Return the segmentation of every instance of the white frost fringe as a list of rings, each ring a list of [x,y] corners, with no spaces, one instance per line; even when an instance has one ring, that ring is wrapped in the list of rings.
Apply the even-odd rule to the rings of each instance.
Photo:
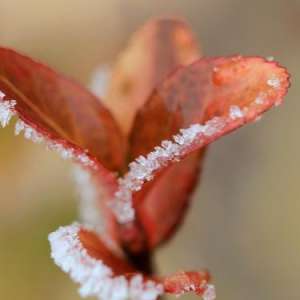
[[[69,226],[62,227],[49,235],[49,239],[52,251],[51,255],[55,262],[64,272],[69,273],[73,280],[81,285],[79,292],[82,297],[95,296],[99,299],[106,300],[125,300],[129,299],[136,300],[154,300],[163,293],[163,286],[149,280],[144,283],[141,275],[136,275],[128,281],[124,276],[118,276],[114,277],[112,270],[101,261],[90,257],[87,252],[83,247],[78,237],[78,233],[81,227],[77,222]]]
[[[207,284],[203,296],[202,295],[203,300],[215,300],[216,298],[216,291],[214,285],[210,284]]]
[[[14,100],[10,100],[2,101],[5,95],[0,91],[0,124],[2,127],[2,128],[6,127],[9,123],[10,119],[13,117],[14,113],[14,108],[16,104],[16,101]]]
[[[155,150],[149,153],[146,157],[142,156],[138,157],[134,162],[130,163],[129,167],[129,171],[123,178],[119,179],[119,188],[111,205],[114,212],[117,218],[120,223],[126,223],[132,221],[134,218],[134,210],[132,206],[132,193],[140,190],[145,182],[152,180],[155,171],[166,165],[171,161],[178,161],[187,148],[192,144],[196,143],[200,145],[204,141],[204,137],[211,136],[221,131],[224,127],[226,123],[225,119],[220,117],[216,117],[208,121],[205,125],[197,124],[191,125],[189,128],[180,130],[180,134],[173,136],[172,140],[166,140],[162,142],[160,146],[155,147]],[[244,116],[243,112],[238,107],[234,107],[232,110],[234,114],[232,118],[236,119]]]
[[[72,159],[80,163],[85,166],[95,167],[94,161],[91,161],[87,155],[83,153],[78,155],[73,149],[69,148],[65,148],[62,144],[52,141],[45,137],[23,121],[20,118],[15,125],[15,134],[18,135],[22,132],[24,132],[24,137],[36,143],[40,143],[45,142],[48,149],[53,150],[60,154],[63,159]],[[5,94],[0,91],[0,124],[3,128],[8,125],[12,117],[16,115],[15,109],[16,101],[14,100],[4,100]]]

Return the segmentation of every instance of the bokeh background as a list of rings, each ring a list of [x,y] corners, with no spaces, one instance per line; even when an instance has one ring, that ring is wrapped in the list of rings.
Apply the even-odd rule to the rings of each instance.
[[[290,70],[293,77],[293,85],[284,105],[270,112],[262,121],[247,127],[215,143],[210,149],[205,165],[204,173],[187,219],[179,234],[166,246],[158,251],[156,258],[159,272],[167,273],[182,269],[195,269],[207,266],[212,272],[220,300],[265,300],[300,300],[300,230],[299,173],[300,163],[299,146],[300,106],[299,102],[300,84],[300,2],[296,0],[211,0],[207,1],[193,0],[144,1],[138,0],[43,0],[0,0],[0,44],[13,47],[41,60],[87,85],[96,66],[105,62],[112,62],[132,32],[151,16],[166,15],[179,15],[187,18],[201,41],[204,52],[208,55],[247,54],[272,55]],[[71,165],[38,145],[34,145],[20,137],[14,137],[12,126],[0,131],[0,299],[47,300],[79,300],[75,284],[53,264],[49,257],[48,234],[60,225],[69,223],[77,218],[76,198],[70,174]],[[192,295],[183,299],[194,299]]]

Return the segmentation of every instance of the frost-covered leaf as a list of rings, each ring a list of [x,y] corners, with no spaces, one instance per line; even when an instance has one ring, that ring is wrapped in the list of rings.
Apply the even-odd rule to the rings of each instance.
[[[86,229],[78,224],[74,224],[69,226],[59,228],[57,231],[49,235],[49,240],[51,245],[52,257],[57,265],[65,272],[69,274],[74,281],[80,284],[80,293],[83,297],[94,296],[102,300],[124,300],[129,298],[136,300],[155,300],[163,291],[161,284],[155,282],[150,280],[145,281],[141,275],[134,273],[135,271],[125,260],[114,255],[101,241],[99,237],[91,231]]]
[[[189,66],[180,68],[157,88],[149,100],[139,113],[136,120],[132,139],[135,152],[143,154],[147,151],[153,151],[144,156],[139,156],[130,166],[130,170],[120,182],[120,189],[116,194],[116,199],[113,206],[120,222],[125,223],[133,220],[134,214],[132,207],[132,193],[142,193],[143,183],[151,181],[156,174],[196,150],[201,149],[218,138],[247,123],[255,120],[270,108],[281,103],[289,85],[289,76],[285,69],[274,62],[270,62],[258,57],[238,57],[204,58]],[[163,222],[163,220],[151,220],[150,216],[144,213],[141,218],[146,218],[148,223]],[[143,198],[140,203],[134,203],[140,208],[143,204]],[[174,211],[165,211],[165,218]],[[161,146],[151,149],[161,142]],[[178,180],[182,180],[179,174]]]
[[[56,144],[70,151],[64,155],[70,156],[71,151],[81,156],[79,160],[85,161],[91,159],[96,162],[100,162],[102,165],[111,170],[119,170],[123,164],[125,146],[120,130],[109,112],[100,102],[96,97],[79,85],[72,81],[55,72],[49,68],[9,49],[4,48],[0,48],[0,91],[7,96],[3,100],[16,100],[15,111],[28,128],[32,128],[40,135],[51,141],[54,148]],[[27,135],[30,135],[29,130],[27,130]],[[4,102],[0,100],[2,107]]]
[[[144,104],[152,90],[166,75],[172,71],[179,65],[188,64],[200,57],[199,51],[189,26],[184,22],[177,19],[169,18],[159,18],[146,23],[142,28],[133,35],[127,48],[121,54],[112,72],[112,80],[107,94],[104,98],[106,104],[114,114],[124,132],[127,134],[132,126],[132,122],[137,110]]]
[[[208,299],[207,295],[212,295],[212,286],[208,283],[210,279],[208,272],[179,272],[173,275],[160,278],[152,278],[138,272],[127,263],[125,259],[117,256],[109,249],[105,245],[101,240],[97,234],[76,223],[69,226],[62,227],[49,235],[49,239],[51,247],[51,255],[55,262],[64,272],[68,273],[73,280],[81,285],[79,291],[82,297],[94,296],[102,300],[154,300],[165,292],[171,294],[180,295],[187,292],[194,292],[203,297],[204,300],[214,300],[213,296]]]

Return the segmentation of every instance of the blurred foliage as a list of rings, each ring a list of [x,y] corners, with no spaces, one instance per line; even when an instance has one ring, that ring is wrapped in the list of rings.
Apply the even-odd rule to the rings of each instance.
[[[219,299],[228,300],[236,299],[293,300],[299,299],[300,250],[299,229],[300,222],[299,182],[299,106],[300,87],[297,83],[300,78],[300,31],[300,3],[296,0],[254,0],[250,1],[230,0],[143,1],[133,0],[88,1],[70,0],[37,1],[0,0],[0,43],[23,51],[78,79],[85,84],[89,81],[89,75],[96,66],[104,62],[112,62],[125,43],[131,32],[150,17],[165,14],[184,15],[192,25],[202,44],[204,52],[209,55],[246,54],[272,55],[290,70],[293,77],[293,85],[284,105],[270,113],[260,122],[245,128],[214,144],[209,151],[201,183],[184,226],[175,239],[157,253],[158,270],[165,273],[181,269],[207,267],[211,270],[218,290]],[[77,218],[75,194],[70,179],[70,164],[61,162],[57,156],[47,151],[41,146],[33,145],[19,137],[15,138],[11,127],[0,131],[0,188],[1,192],[0,211],[1,222],[0,231],[0,299],[61,300],[78,299],[75,286],[66,275],[56,268],[49,257],[47,234],[61,225],[69,223]]]

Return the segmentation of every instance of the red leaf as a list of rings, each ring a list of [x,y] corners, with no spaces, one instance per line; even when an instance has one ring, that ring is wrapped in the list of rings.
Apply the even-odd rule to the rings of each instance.
[[[157,172],[161,172],[173,163],[185,157],[190,153],[198,149],[203,149],[208,144],[227,133],[249,122],[254,120],[271,107],[281,103],[289,85],[289,76],[285,69],[273,62],[269,62],[260,57],[239,57],[204,58],[189,66],[180,68],[160,85],[156,89],[146,104],[140,111],[136,119],[132,135],[133,153],[144,154],[150,151],[163,140],[169,139],[182,128],[191,127],[175,137],[174,142],[163,143],[161,148],[156,149],[145,158],[140,158],[131,165],[131,169],[122,182],[119,195],[124,196],[123,203],[131,202],[131,196],[122,191],[130,188],[135,197],[134,206],[143,213],[139,215],[139,220],[145,224],[150,241],[156,240],[156,233],[150,231],[161,226],[155,222],[162,222],[174,213],[173,220],[181,217],[182,202],[174,202],[178,207],[170,209],[159,213],[164,218],[156,219],[154,211],[159,207],[163,207],[161,197],[151,197],[148,203],[147,197],[139,197],[144,191],[143,183],[150,180]],[[186,180],[178,174],[177,180]],[[147,208],[143,209],[144,204],[147,203]],[[163,188],[161,194],[165,195]],[[186,195],[182,193],[183,200]],[[195,123],[199,125],[190,126]]]
[[[138,109],[143,106],[149,95],[155,86],[171,71],[178,65],[187,64],[199,58],[199,51],[190,29],[186,23],[177,19],[167,18],[160,18],[147,23],[137,32],[132,37],[128,46],[122,53],[114,68],[112,78],[107,97],[105,97],[105,103],[113,113],[120,124],[123,131],[127,134],[132,126],[132,122]]]
[[[16,100],[16,105],[15,109],[19,117],[28,125],[34,128],[38,133],[42,134],[51,140],[58,142],[68,148],[74,149],[77,153],[85,153],[96,162],[99,161],[102,165],[111,170],[120,170],[123,164],[124,157],[123,152],[125,148],[121,132],[115,122],[108,110],[101,104],[99,100],[83,87],[55,72],[49,68],[9,49],[0,48],[0,90],[6,95],[6,99],[12,99]]]
[[[164,287],[166,292],[172,294],[181,295],[187,292],[194,292],[198,295],[202,295],[206,292],[208,287],[207,284],[210,280],[210,276],[208,272],[204,271],[200,272],[192,271],[187,272],[179,272],[165,278],[164,281]],[[208,299],[215,299],[215,296]]]

